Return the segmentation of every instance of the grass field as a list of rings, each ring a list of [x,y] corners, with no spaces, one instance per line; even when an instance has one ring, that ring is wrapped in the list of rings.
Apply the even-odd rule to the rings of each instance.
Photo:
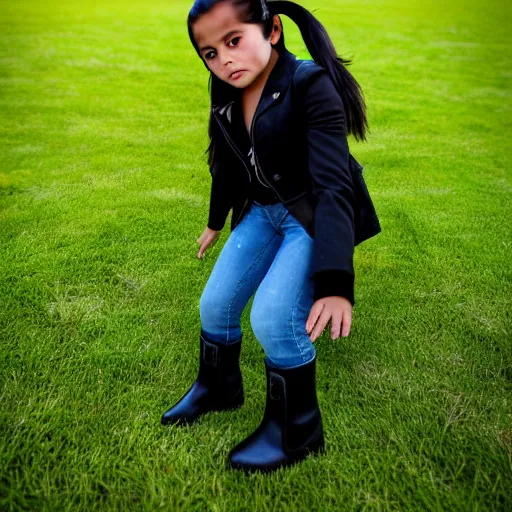
[[[349,140],[352,153],[365,167],[366,179],[380,216],[383,233],[356,249],[356,309],[351,337],[331,342],[327,330],[318,341],[318,393],[325,429],[327,453],[270,475],[246,475],[223,468],[229,450],[255,429],[262,417],[265,397],[264,357],[249,324],[250,301],[243,315],[242,367],[247,401],[239,411],[208,414],[190,428],[164,428],[158,423],[162,412],[180,397],[197,375],[200,295],[229,231],[227,223],[218,242],[199,261],[197,240],[207,222],[210,177],[204,156],[209,105],[206,71],[188,41],[185,22],[191,0],[103,2],[0,0],[0,510],[342,511],[347,510],[512,510],[511,192],[512,50],[510,2],[371,0],[303,1],[326,26],[341,56],[355,59],[349,68],[365,91],[370,128],[367,144]],[[283,17],[288,49],[301,58],[308,57],[296,28]]]

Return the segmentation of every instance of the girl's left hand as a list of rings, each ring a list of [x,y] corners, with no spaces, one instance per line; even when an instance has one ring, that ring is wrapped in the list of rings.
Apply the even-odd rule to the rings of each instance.
[[[317,300],[312,307],[306,325],[306,330],[310,336],[311,341],[314,342],[322,333],[328,322],[332,317],[331,326],[331,337],[333,340],[340,337],[341,330],[341,336],[345,337],[349,335],[352,319],[352,304],[346,298],[339,296],[330,296]]]

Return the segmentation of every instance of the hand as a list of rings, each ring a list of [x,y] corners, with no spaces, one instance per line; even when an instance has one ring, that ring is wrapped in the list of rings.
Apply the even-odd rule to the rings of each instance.
[[[317,338],[321,335],[325,327],[331,318],[331,337],[333,340],[339,338],[341,329],[341,336],[345,337],[349,335],[352,319],[352,304],[346,298],[339,296],[330,296],[317,300],[312,307],[306,325],[306,330],[310,336],[311,341],[315,342]]]
[[[197,258],[202,259],[204,253],[209,246],[215,242],[219,235],[220,231],[213,230],[207,227],[206,227],[199,239],[195,241],[200,244],[199,252]]]

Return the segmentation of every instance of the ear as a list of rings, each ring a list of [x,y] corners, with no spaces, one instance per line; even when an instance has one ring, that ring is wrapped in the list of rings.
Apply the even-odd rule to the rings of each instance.
[[[274,45],[279,41],[282,31],[282,24],[279,15],[274,15],[273,18],[273,26],[272,31],[270,37],[270,42],[273,46]]]

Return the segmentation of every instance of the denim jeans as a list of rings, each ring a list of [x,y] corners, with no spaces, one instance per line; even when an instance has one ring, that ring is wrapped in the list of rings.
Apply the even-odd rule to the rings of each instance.
[[[255,294],[250,316],[251,327],[256,338],[261,345],[270,364],[280,367],[291,367],[304,364],[315,358],[315,349],[306,330],[306,322],[313,303],[312,257],[313,249],[313,240],[296,218],[280,203],[265,205],[254,202],[250,210],[230,234],[217,259],[200,299],[200,309],[201,327],[206,336],[216,342],[228,344],[237,340],[242,334],[240,322],[241,315],[249,299]]]

